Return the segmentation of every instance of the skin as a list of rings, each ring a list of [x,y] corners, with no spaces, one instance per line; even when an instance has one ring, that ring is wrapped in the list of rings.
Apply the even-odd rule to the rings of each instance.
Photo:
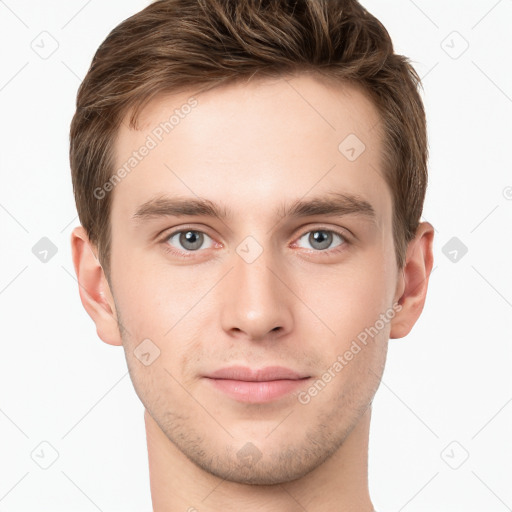
[[[432,263],[433,226],[421,222],[414,240],[408,245],[405,268],[397,269],[392,234],[392,197],[382,174],[382,135],[379,114],[368,98],[354,86],[331,86],[310,75],[224,86],[195,96],[198,105],[113,189],[111,275],[109,284],[83,227],[74,228],[71,243],[82,303],[96,325],[98,336],[106,343],[123,346],[133,385],[144,406],[153,511],[317,511],[334,510],[371,512],[373,508],[368,489],[367,466],[371,404],[384,369],[389,339],[407,336],[423,309]],[[293,393],[267,403],[240,403],[217,390],[203,377],[207,372],[237,364],[258,368],[278,364],[312,377]],[[275,209],[299,199],[323,196],[331,192],[350,193],[368,201],[376,211],[375,223],[362,213],[338,217],[320,214],[302,218],[276,217]],[[222,220],[203,216],[168,216],[137,220],[132,217],[139,206],[158,194],[208,199],[232,210],[234,217]],[[159,123],[190,98],[191,92],[158,97],[144,109],[138,131],[121,126],[116,144],[116,164],[121,166]],[[306,405],[297,396],[325,374],[365,328],[376,325],[379,315],[391,310],[395,314]],[[348,134],[355,134],[367,147],[355,161],[349,161],[337,148]],[[160,356],[146,367],[133,353],[145,338],[159,348]],[[250,264],[235,251],[248,236],[254,237],[263,252]],[[204,232],[199,250],[170,233],[180,229]],[[317,231],[346,233],[346,239],[335,235],[324,249],[308,235]],[[239,456],[244,447],[253,454],[252,461]],[[165,253],[166,246],[190,257]]]

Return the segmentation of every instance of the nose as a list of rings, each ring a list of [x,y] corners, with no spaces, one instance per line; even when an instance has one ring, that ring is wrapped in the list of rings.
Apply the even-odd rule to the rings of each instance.
[[[234,267],[226,278],[227,282],[224,283],[221,317],[222,328],[231,336],[255,341],[274,340],[291,331],[293,318],[292,313],[294,294],[287,286],[288,278],[286,267],[270,254],[270,251],[265,251],[254,261],[250,262],[236,254],[233,259]]]

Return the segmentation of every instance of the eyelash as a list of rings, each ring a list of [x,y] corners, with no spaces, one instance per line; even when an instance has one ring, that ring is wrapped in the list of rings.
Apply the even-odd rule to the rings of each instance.
[[[320,232],[331,233],[339,236],[343,241],[340,245],[333,249],[319,250],[312,249],[306,250],[310,253],[316,253],[328,255],[336,255],[346,250],[346,246],[351,245],[351,242],[345,233],[336,230],[319,227],[318,228],[307,230],[296,239],[299,240],[309,233],[316,232]],[[202,252],[201,250],[191,251],[181,251],[177,250],[168,244],[169,239],[173,237],[174,235],[190,231],[197,233],[201,233],[211,238],[213,238],[203,231],[197,229],[185,227],[167,234],[161,239],[164,251],[178,257],[187,258],[194,257],[196,253]]]

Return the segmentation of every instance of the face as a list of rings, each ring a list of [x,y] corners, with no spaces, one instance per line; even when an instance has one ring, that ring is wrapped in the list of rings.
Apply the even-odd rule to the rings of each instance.
[[[346,86],[331,87],[310,76],[296,76],[292,80],[276,79],[214,89],[191,98],[187,93],[155,99],[144,111],[137,131],[122,125],[116,145],[116,170],[132,159],[129,173],[113,189],[112,217],[111,288],[130,374],[137,394],[160,429],[191,461],[220,478],[251,484],[273,484],[299,478],[320,465],[337,450],[370,406],[384,367],[390,323],[396,308],[398,274],[392,236],[392,199],[382,173],[382,137],[378,111],[359,90]],[[252,372],[213,376],[216,371],[237,366],[249,368]],[[258,372],[269,367],[282,367],[279,372]],[[268,382],[246,382],[252,378]]]

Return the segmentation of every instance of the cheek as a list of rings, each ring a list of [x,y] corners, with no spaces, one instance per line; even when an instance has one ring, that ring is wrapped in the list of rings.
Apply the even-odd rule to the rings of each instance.
[[[328,385],[330,390],[324,395],[325,399],[341,400],[344,406],[355,407],[377,388],[387,354],[387,341],[389,337],[390,322],[395,313],[389,301],[389,284],[381,272],[375,270],[375,265],[373,270],[366,271],[341,274],[335,279],[331,279],[325,289],[325,294],[317,293],[309,298],[312,305],[316,300],[318,315],[330,330],[322,328],[322,332],[327,332],[327,336],[316,336],[315,351],[321,345],[323,374],[319,380],[333,383]],[[306,320],[302,328],[313,334]]]
[[[121,311],[124,319],[133,335],[138,337],[163,336],[177,321],[176,317],[183,308],[184,299],[181,286],[167,275],[157,271],[151,264],[143,263],[142,259],[132,258],[130,262],[127,257],[116,262],[116,279],[114,285],[116,300],[116,304]]]
[[[392,293],[387,277],[374,266],[367,265],[358,269],[344,269],[340,267],[337,272],[334,272],[320,280],[320,276],[310,276],[304,286],[302,296],[306,297],[306,303],[330,329],[330,333],[342,342],[357,335],[359,331],[374,324],[391,305],[390,300]],[[324,282],[323,287],[318,287],[318,282]]]
[[[151,265],[147,265],[147,270],[134,272],[125,264],[123,271],[126,278],[119,278],[119,283],[116,287],[116,303],[119,315],[127,332],[122,336],[127,359],[131,364],[135,377],[141,381],[141,386],[144,381],[153,382],[172,379],[165,371],[189,375],[190,354],[200,354],[204,318],[208,317],[208,312],[204,310],[206,301],[198,302],[202,295],[208,291],[209,281],[204,279],[202,288],[200,277],[196,275],[197,283],[192,283],[177,271],[171,273],[169,268],[156,271]],[[157,354],[150,368],[143,368],[136,356],[142,353]]]

